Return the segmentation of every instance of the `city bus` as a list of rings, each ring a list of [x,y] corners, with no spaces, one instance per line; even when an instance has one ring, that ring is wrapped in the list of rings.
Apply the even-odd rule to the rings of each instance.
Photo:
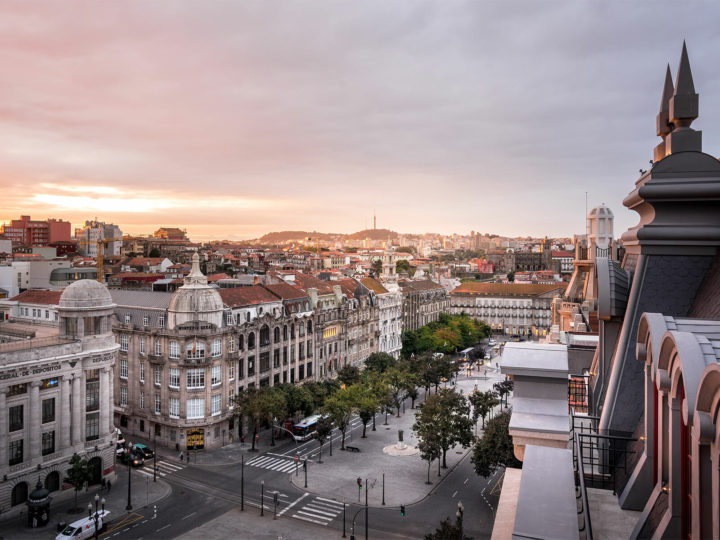
[[[321,419],[330,420],[330,416],[317,415],[313,415],[303,419],[297,423],[293,425],[292,432],[293,436],[296,441],[306,441],[314,437],[315,437],[318,425],[318,423]]]

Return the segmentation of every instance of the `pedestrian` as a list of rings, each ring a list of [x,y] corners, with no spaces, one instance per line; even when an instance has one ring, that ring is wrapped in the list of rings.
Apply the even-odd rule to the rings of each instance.
[[[105,478],[103,477],[101,480],[101,491],[105,491],[107,484],[107,482]]]
[[[108,494],[111,489],[111,481],[109,480],[108,479],[106,483]]]
[[[184,459],[184,454],[182,450],[180,453],[179,459],[180,457],[180,461],[183,461]]]

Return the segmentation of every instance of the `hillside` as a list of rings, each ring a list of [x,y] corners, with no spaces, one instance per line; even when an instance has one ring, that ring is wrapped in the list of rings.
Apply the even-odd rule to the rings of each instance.
[[[387,229],[368,229],[345,236],[348,240],[362,240],[366,238],[369,238],[373,240],[386,240],[389,238],[393,239],[398,237],[398,233],[391,231]]]
[[[257,243],[265,245],[281,244],[290,241],[302,241],[307,238],[319,238],[322,240],[331,240],[341,235],[330,233],[319,233],[315,231],[279,231],[266,234],[257,240]]]

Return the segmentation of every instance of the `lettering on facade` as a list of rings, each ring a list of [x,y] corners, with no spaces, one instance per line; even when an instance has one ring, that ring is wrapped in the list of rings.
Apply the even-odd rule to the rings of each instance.
[[[22,370],[8,371],[0,373],[0,380],[6,380],[15,378],[24,377],[28,376],[32,374],[38,374],[56,371],[61,369],[61,365],[57,364],[56,365],[52,365],[34,368],[29,370]]]

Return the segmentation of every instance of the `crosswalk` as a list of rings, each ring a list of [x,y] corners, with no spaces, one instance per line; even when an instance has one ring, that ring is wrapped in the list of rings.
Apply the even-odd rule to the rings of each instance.
[[[178,471],[184,468],[184,465],[182,465],[167,461],[158,460],[157,465],[157,476],[162,477],[167,476],[167,475]],[[142,468],[135,469],[140,474],[152,478],[153,476],[153,464],[152,460],[147,460]]]
[[[285,473],[294,472],[296,466],[293,458],[285,458],[266,456],[260,456],[246,463],[247,465]]]
[[[303,520],[326,526],[343,512],[343,503],[320,497],[314,497],[311,501],[305,504],[293,512],[292,517]]]

